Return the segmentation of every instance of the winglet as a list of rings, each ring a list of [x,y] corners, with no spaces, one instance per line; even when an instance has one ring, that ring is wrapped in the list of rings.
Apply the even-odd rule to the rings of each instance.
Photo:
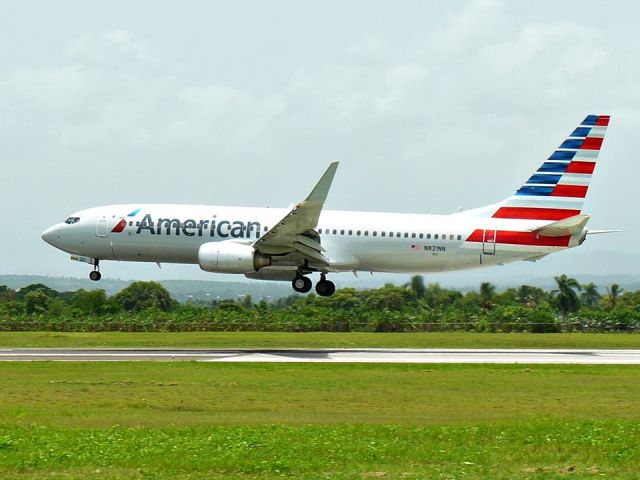
[[[332,162],[329,166],[314,188],[305,200],[304,203],[310,203],[317,204],[321,206],[324,204],[330,188],[339,163],[340,162]]]

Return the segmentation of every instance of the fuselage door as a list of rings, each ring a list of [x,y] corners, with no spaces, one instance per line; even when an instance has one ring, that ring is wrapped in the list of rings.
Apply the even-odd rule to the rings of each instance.
[[[102,216],[97,218],[96,229],[96,236],[101,237],[107,237],[108,235],[108,224],[106,216]]]
[[[484,229],[483,244],[483,254],[490,255],[495,255],[496,251],[496,229]]]

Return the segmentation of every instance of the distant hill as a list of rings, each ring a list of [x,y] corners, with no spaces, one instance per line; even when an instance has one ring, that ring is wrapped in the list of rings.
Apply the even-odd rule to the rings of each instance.
[[[275,299],[291,295],[293,291],[288,283],[255,281],[251,282],[230,282],[187,280],[165,280],[159,281],[171,294],[177,301],[200,300],[207,301],[217,299],[233,299],[250,294],[254,301],[264,299]],[[124,280],[104,278],[99,282],[94,282],[84,278],[40,276],[34,275],[0,275],[0,285],[5,285],[13,289],[18,289],[31,284],[41,283],[57,291],[74,291],[80,289],[90,290],[97,289],[103,289],[111,296],[131,284],[134,280]]]
[[[288,282],[245,281],[228,282],[219,281],[181,280],[158,280],[179,302],[194,301],[210,301],[216,299],[236,299],[250,294],[255,302],[262,299],[273,300],[294,294]],[[492,282],[500,290],[525,284],[540,287],[550,290],[556,287],[553,276],[564,272],[549,272],[548,276],[538,276],[532,277],[517,271],[507,271],[500,267],[491,269],[423,275],[426,283],[439,283],[444,287],[458,289],[462,291],[476,290],[482,281]],[[85,278],[40,276],[34,275],[0,275],[0,284],[16,289],[32,284],[41,283],[58,291],[66,291],[103,289],[111,296],[131,284],[135,280],[124,280],[104,278],[99,282],[93,282]],[[640,275],[626,274],[615,274],[599,275],[566,273],[575,277],[582,285],[593,281],[603,294],[606,287],[616,282],[627,291],[640,290]],[[354,279],[344,275],[336,277],[337,285],[342,288],[348,287],[362,289],[379,287],[388,282],[400,285],[406,283],[410,276],[396,275],[384,275]]]

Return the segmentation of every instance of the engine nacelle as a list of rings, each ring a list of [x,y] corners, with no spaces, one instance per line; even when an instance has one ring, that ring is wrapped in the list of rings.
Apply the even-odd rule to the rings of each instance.
[[[257,272],[260,268],[271,265],[271,260],[269,256],[256,252],[252,246],[231,241],[225,241],[221,242],[211,242],[201,245],[198,252],[198,261],[201,269],[209,272],[224,273],[239,273],[243,274]]]

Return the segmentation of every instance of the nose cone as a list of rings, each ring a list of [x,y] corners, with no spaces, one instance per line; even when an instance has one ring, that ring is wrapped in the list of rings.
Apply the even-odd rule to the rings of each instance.
[[[41,238],[47,243],[53,246],[57,246],[57,241],[60,237],[61,231],[58,225],[51,226],[42,233]]]

